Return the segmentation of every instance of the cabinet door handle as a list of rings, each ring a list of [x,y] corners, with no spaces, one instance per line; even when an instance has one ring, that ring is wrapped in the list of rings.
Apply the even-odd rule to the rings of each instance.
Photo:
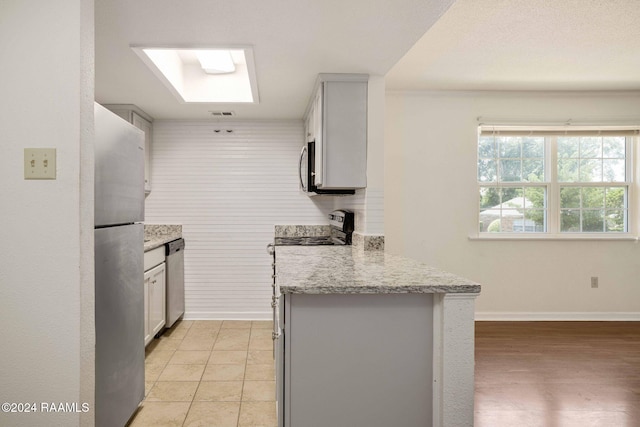
[[[275,250],[274,245],[273,243],[269,243],[266,248],[268,255],[273,255]],[[272,266],[276,266],[273,264],[272,262]]]

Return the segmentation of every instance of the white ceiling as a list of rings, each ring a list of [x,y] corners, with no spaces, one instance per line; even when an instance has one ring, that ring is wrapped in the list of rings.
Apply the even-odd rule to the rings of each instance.
[[[210,117],[209,110],[234,110],[238,119],[298,119],[302,117],[317,74],[323,72],[343,72],[385,75],[388,90],[640,90],[640,0],[459,0],[449,8],[452,0],[136,0],[96,0],[96,100],[101,103],[134,103],[156,119],[204,119]],[[132,45],[197,47],[227,44],[253,45],[260,97],[260,104],[184,104],[179,102],[130,49]]]
[[[446,13],[416,44],[386,76],[387,89],[401,90],[640,90],[640,0],[458,0]]]
[[[208,110],[234,110],[238,119],[301,119],[318,73],[365,73],[384,76],[451,4],[453,0],[149,0],[95,0],[96,100],[101,103],[129,103],[137,105],[154,118],[209,118]],[[226,45],[253,45],[260,104],[181,104],[131,49],[132,45],[200,47]]]

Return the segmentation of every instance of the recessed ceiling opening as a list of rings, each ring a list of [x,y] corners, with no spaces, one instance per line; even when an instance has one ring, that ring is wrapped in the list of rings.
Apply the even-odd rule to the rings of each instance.
[[[132,48],[141,59],[181,102],[190,103],[259,103],[253,51],[252,47],[207,47],[187,48],[132,46]]]

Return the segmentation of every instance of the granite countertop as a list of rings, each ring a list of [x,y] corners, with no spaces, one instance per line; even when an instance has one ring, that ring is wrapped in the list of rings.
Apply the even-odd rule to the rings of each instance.
[[[182,225],[170,225],[148,224],[144,224],[144,251],[146,252],[161,246],[168,242],[175,240],[182,237]]]
[[[385,293],[479,293],[482,287],[474,282],[439,270],[417,261],[379,251],[358,251],[349,246],[282,246],[276,248],[276,280],[282,294],[362,294]]]

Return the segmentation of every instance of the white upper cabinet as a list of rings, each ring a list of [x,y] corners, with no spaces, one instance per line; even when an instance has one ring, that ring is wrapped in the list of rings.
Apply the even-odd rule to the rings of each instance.
[[[314,183],[320,190],[366,188],[367,124],[367,110],[368,74],[320,74],[317,81],[305,118],[307,142],[315,141],[315,168]]]
[[[105,104],[104,107],[110,110],[138,128],[144,131],[145,135],[145,194],[149,194],[151,191],[151,163],[152,141],[152,121],[154,120],[138,107],[132,104]]]

